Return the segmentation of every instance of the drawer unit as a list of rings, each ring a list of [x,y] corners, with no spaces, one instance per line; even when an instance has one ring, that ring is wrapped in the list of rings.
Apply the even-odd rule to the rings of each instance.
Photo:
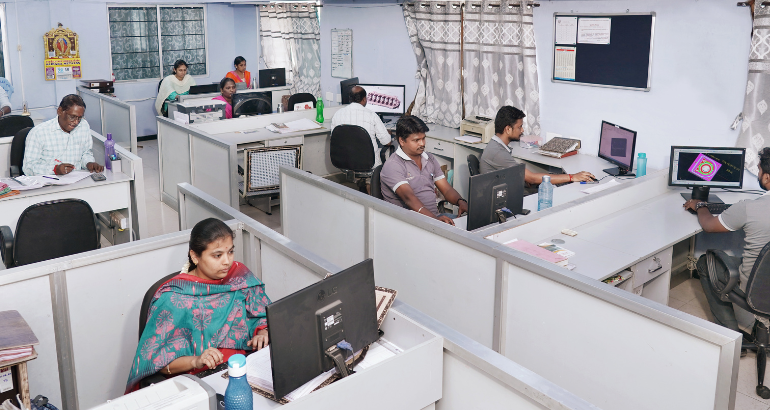
[[[296,136],[298,137],[281,138],[269,140],[265,141],[265,145],[269,147],[283,146],[290,145],[301,145],[303,142],[303,136]]]
[[[673,249],[674,248],[670,247],[638,263],[632,267],[634,274],[634,286],[640,286],[648,282],[671,269]]]
[[[454,155],[454,143],[444,141],[437,139],[426,137],[426,142],[425,151],[433,154],[452,158]]]

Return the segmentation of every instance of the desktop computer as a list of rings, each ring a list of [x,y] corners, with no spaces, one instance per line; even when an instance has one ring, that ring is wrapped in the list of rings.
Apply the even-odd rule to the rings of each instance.
[[[378,114],[384,121],[386,117],[398,118],[404,114],[406,109],[405,104],[405,85],[369,84],[356,84],[365,90],[367,94],[367,103],[366,108]]]
[[[284,86],[286,85],[285,72],[285,68],[277,68],[275,69],[269,69],[259,70],[258,76],[259,78],[259,87],[264,88]]]
[[[331,356],[339,355],[336,345],[343,339],[351,345],[354,353],[379,339],[373,266],[373,261],[368,259],[362,262],[268,305],[266,309],[271,356],[273,385],[276,398],[281,398],[323,373],[336,366]]]
[[[602,121],[598,156],[618,166],[602,170],[607,174],[615,176],[634,176],[634,174],[629,172],[633,169],[633,163],[635,151],[635,146],[637,133],[606,121]]]
[[[741,189],[742,185],[745,156],[745,148],[725,147],[706,147],[672,146],[670,161],[668,186],[692,187],[692,194],[683,193],[684,200],[695,199],[712,203],[721,203],[724,202],[715,195],[710,195],[710,188],[730,188]]]
[[[272,114],[272,92],[268,91],[266,92],[262,91],[260,92],[254,91],[252,92],[238,92],[232,96],[232,106],[233,118],[236,118],[242,115],[251,115]]]
[[[341,99],[341,104],[350,104],[350,92],[352,88],[356,85],[358,85],[359,81],[358,76],[350,79],[340,81]]]
[[[467,230],[471,231],[496,222],[505,222],[505,218],[517,214],[522,214],[525,178],[525,165],[521,163],[508,168],[474,176],[469,178],[469,188]],[[511,212],[505,213],[502,209],[506,208]]]

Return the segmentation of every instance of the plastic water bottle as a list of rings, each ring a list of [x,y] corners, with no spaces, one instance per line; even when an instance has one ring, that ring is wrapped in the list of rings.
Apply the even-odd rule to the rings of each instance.
[[[638,156],[637,163],[636,178],[641,177],[646,175],[646,166],[647,160],[646,153],[639,153]]]
[[[115,156],[115,148],[114,150],[115,143],[110,132],[107,135],[107,139],[104,144],[105,160],[105,166],[107,170],[112,170],[111,157]]]
[[[228,410],[253,410],[253,401],[252,390],[247,380],[246,373],[246,357],[241,354],[235,354],[230,357],[228,361],[228,374],[229,378],[228,385],[225,392],[224,398],[225,408]]]
[[[550,181],[550,176],[546,175],[542,177],[542,181],[538,189],[538,212],[552,207],[553,197],[553,186]]]
[[[323,99],[319,98],[316,103],[316,107],[317,113],[316,120],[319,124],[323,124],[324,120],[323,109],[324,111],[324,106]]]

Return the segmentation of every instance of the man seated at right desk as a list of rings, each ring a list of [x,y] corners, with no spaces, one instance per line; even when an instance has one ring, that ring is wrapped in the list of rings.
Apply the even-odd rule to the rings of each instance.
[[[83,119],[86,107],[82,98],[78,95],[70,94],[63,98],[58,108],[56,117],[36,126],[30,130],[26,140],[23,167],[24,174],[28,176],[57,174],[55,175],[65,175],[75,170],[86,169],[91,172],[102,172],[105,167],[95,162],[92,150],[93,141],[89,124]]]
[[[351,103],[347,106],[337,111],[332,118],[332,133],[334,128],[340,125],[353,125],[360,126],[367,131],[371,139],[375,156],[375,161],[374,168],[382,164],[378,150],[377,140],[383,145],[388,145],[391,141],[391,137],[384,125],[382,121],[376,113],[366,108],[367,101],[365,89],[359,86],[354,86],[350,92],[350,99]]]
[[[766,192],[761,196],[752,200],[742,200],[736,203],[717,216],[713,216],[703,202],[691,199],[684,204],[685,209],[696,211],[698,221],[704,232],[713,233],[724,233],[734,231],[743,230],[745,234],[744,247],[742,257],[732,256],[734,262],[739,263],[740,283],[741,290],[745,291],[747,282],[754,264],[761,250],[770,240],[770,192]],[[733,330],[739,332],[738,322],[732,303],[721,301],[711,288],[709,282],[706,255],[702,255],[696,265],[697,271],[710,308],[718,324]],[[759,153],[760,159],[758,170],[758,182],[763,191],[768,191],[770,187],[770,148],[765,148]],[[715,264],[717,269],[716,275],[726,277],[727,273],[721,264]],[[768,320],[757,317],[767,327]]]
[[[511,167],[519,163],[512,155],[512,149],[508,146],[511,142],[519,140],[523,132],[523,119],[527,114],[512,106],[503,106],[498,112],[495,118],[495,134],[484,150],[480,159],[480,173],[487,173]],[[525,181],[528,186],[538,186],[542,181],[543,176],[550,175],[553,185],[573,182],[591,181],[596,179],[590,172],[583,171],[575,174],[554,174],[538,173],[525,169]]]

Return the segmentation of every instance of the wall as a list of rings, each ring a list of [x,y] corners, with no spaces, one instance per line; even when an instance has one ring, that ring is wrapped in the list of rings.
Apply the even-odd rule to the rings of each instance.
[[[414,100],[417,87],[415,76],[417,68],[416,59],[406,30],[401,6],[394,4],[380,4],[362,5],[357,3],[342,5],[329,4],[325,2],[324,7],[320,8],[321,34],[322,89],[325,100],[327,92],[332,92],[336,95],[340,93],[339,78],[331,78],[331,29],[353,29],[353,76],[358,77],[361,83],[400,84],[406,85],[406,107]]]
[[[45,81],[42,66],[44,55],[42,44],[42,35],[60,22],[78,34],[81,50],[83,79],[110,78],[112,72],[111,67],[107,2],[91,2],[51,0],[47,1],[19,1],[17,20],[16,3],[6,3],[9,58],[11,62],[11,79],[15,89],[11,101],[14,108],[19,109],[22,105],[22,97],[19,60],[16,44],[21,44],[25,94],[30,109],[45,118],[51,118],[55,113],[55,109],[62,97],[75,91],[78,81]],[[258,66],[259,46],[255,5],[238,4],[210,3],[206,6],[209,76],[194,78],[198,84],[219,82],[232,67],[234,56],[243,55],[249,63],[250,71],[256,72]],[[156,134],[154,99],[157,93],[159,79],[132,81],[115,84],[116,94],[121,100],[133,102],[137,107],[138,136]],[[140,1],[131,3],[157,4],[157,2]],[[17,34],[17,22],[21,33],[20,43]]]

